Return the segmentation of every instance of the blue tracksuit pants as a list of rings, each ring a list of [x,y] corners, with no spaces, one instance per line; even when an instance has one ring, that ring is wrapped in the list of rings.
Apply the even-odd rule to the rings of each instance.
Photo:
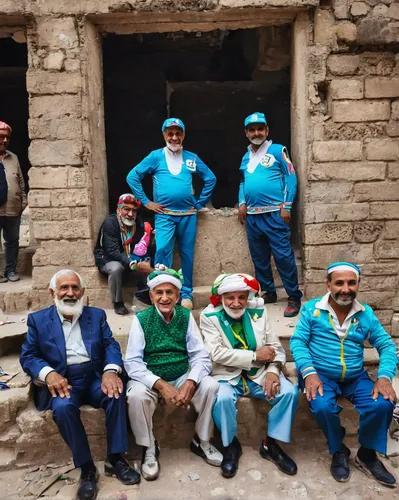
[[[282,442],[290,442],[291,429],[298,403],[298,386],[294,385],[282,375],[280,375],[280,393],[272,400],[268,400],[262,387],[253,381],[245,377],[245,384],[242,377],[237,385],[233,385],[226,381],[220,381],[217,397],[213,411],[213,418],[216,426],[220,430],[223,444],[226,448],[232,441],[237,432],[237,414],[236,403],[238,398],[243,396],[266,400],[272,407],[268,415],[267,435]]]
[[[184,281],[181,293],[181,298],[188,298],[192,299],[192,281],[194,257],[197,223],[197,215],[182,216],[155,214],[155,239],[156,245],[155,264],[163,264],[168,267],[172,267],[174,242],[175,236],[178,244]]]
[[[271,254],[273,256],[276,266],[289,299],[297,301],[301,301],[302,293],[299,289],[297,271],[294,253],[292,249],[290,240],[291,232],[290,228],[282,219],[279,211],[253,215],[247,215],[246,222],[247,237],[252,260],[254,264],[256,278],[260,283],[263,291],[274,293],[276,292],[271,265]]]
[[[52,406],[53,418],[57,425],[61,435],[72,452],[75,466],[79,467],[92,459],[85,429],[80,418],[80,407],[85,404],[98,408],[104,408],[107,437],[107,454],[127,452],[128,446],[125,396],[123,392],[118,399],[110,398],[101,390],[101,379],[94,373],[91,362],[78,365],[68,366],[66,377],[72,387],[70,398],[57,397],[52,399]]]
[[[353,380],[341,382],[336,382],[318,374],[323,384],[323,396],[317,395],[316,399],[309,402],[310,408],[318,424],[322,430],[328,442],[329,452],[333,454],[340,450],[345,434],[345,430],[341,425],[339,414],[342,409],[337,403],[337,397],[342,396],[352,402],[359,415],[359,424],[358,439],[361,446],[386,454],[387,446],[387,434],[394,410],[394,404],[379,395],[377,400],[373,400],[371,394],[374,383],[365,370],[359,377]],[[304,380],[299,376],[299,384],[303,390]]]

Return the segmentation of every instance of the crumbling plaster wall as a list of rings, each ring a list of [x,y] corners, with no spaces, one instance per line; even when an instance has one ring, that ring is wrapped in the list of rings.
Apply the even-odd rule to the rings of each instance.
[[[98,14],[104,23],[105,15],[126,14],[125,33],[129,23],[128,16],[137,13],[134,19],[138,24],[142,12],[151,13],[151,21],[162,17],[163,30],[172,22],[184,28],[184,15],[199,12],[206,17],[212,30],[212,17],[240,12],[245,26],[245,16],[255,8],[257,17],[267,8],[273,8],[270,15],[296,9],[309,9],[296,18],[293,40],[292,152],[299,174],[306,295],[311,297],[324,291],[324,268],[334,259],[349,259],[363,266],[362,297],[377,309],[384,324],[398,335],[399,317],[398,271],[399,165],[399,61],[393,50],[399,38],[399,4],[390,0],[376,1],[331,0],[320,7],[317,0],[274,0],[133,1],[129,2],[96,0],[67,2],[60,0],[39,3],[28,0],[2,0],[3,14],[27,16],[29,53],[28,89],[30,96],[30,135],[31,139],[30,206],[35,238],[41,243],[34,259],[33,285],[35,290],[32,307],[41,307],[48,299],[45,290],[50,275],[61,266],[72,265],[87,277],[89,303],[101,305],[107,298],[107,289],[94,267],[91,249],[102,214],[101,196],[105,196],[101,88],[98,72],[101,62],[95,23]],[[243,261],[239,250],[227,260],[248,268],[248,254],[245,248]],[[201,251],[197,253],[197,269],[206,268],[208,255]],[[228,223],[239,229],[234,217],[229,217]]]

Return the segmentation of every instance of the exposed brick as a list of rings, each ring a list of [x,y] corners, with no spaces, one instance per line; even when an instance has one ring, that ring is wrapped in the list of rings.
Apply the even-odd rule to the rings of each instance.
[[[366,155],[368,160],[399,160],[399,141],[394,139],[376,139],[366,144]]]
[[[388,166],[388,178],[393,179],[399,179],[399,163],[389,163]]]
[[[92,214],[89,211],[87,207],[75,207],[70,209],[71,211],[71,218],[74,219],[88,219],[90,218]]]
[[[340,161],[347,161],[362,160],[362,149],[363,145],[361,141],[317,141],[313,143],[313,152],[315,161],[323,162],[327,162],[331,160]]]
[[[391,181],[389,182],[373,182],[359,183],[355,184],[354,189],[354,201],[358,202],[369,201],[394,201],[399,200],[399,182]]]
[[[68,173],[68,187],[75,188],[80,188],[87,187],[87,171],[82,168],[69,168]]]
[[[344,21],[339,23],[336,27],[336,31],[337,37],[338,39],[344,41],[342,42],[352,43],[356,41],[357,29],[355,24],[350,22],[351,21]]]
[[[71,220],[71,215],[69,208],[56,208],[50,207],[52,208],[30,208],[30,219],[33,221],[50,221]]]
[[[369,276],[367,277],[362,277],[360,284],[360,288],[361,292],[366,291],[383,290],[390,291],[397,288],[398,280],[397,276]]]
[[[314,298],[323,296],[326,292],[326,287],[325,283],[305,283],[304,288],[304,292],[305,298],[306,300],[310,300]]]
[[[393,310],[391,309],[389,310],[377,310],[375,313],[377,317],[382,325],[391,325],[391,323],[393,315]]]
[[[309,76],[314,83],[322,82],[325,81],[326,75],[326,63],[328,52],[328,48],[320,45],[316,45],[308,48],[308,72]]]
[[[363,87],[364,85],[362,80],[336,79],[331,81],[329,89],[331,93],[331,97],[334,99],[363,99]]]
[[[395,313],[392,318],[391,327],[392,328],[391,331],[392,337],[397,338],[399,337],[399,313]]]
[[[89,238],[91,237],[91,229],[88,221],[82,220],[69,220],[71,221],[59,222],[33,222],[33,237],[38,240],[72,239]]]
[[[80,165],[82,162],[82,145],[80,140],[57,140],[53,141],[39,140],[33,140],[29,148],[29,158],[32,166],[41,166],[74,165]]]
[[[326,46],[333,46],[336,41],[336,32],[333,14],[329,10],[317,8],[315,12],[314,21],[314,42]]]
[[[399,271],[399,261],[391,261],[389,262],[371,263],[367,263],[362,266],[361,271],[362,276],[375,275],[397,275]]]
[[[337,243],[351,242],[353,238],[353,225],[349,223],[326,223],[322,224],[314,224],[310,225],[308,224],[304,226],[304,243],[310,245]]]
[[[351,181],[376,180],[384,180],[386,173],[386,163],[382,162],[333,162],[329,163],[319,163],[311,165],[309,177],[310,180],[338,180]]]
[[[373,244],[348,243],[341,245],[329,245],[307,246],[304,251],[305,257],[305,262],[311,264],[312,268],[321,269],[325,269],[331,262],[338,261],[345,261],[356,262],[357,265],[369,262],[373,259]]]
[[[399,20],[399,4],[397,3],[392,3],[389,7],[388,9],[387,16],[393,19],[398,20]]]
[[[349,183],[334,181],[328,182],[317,182],[309,184],[308,197],[308,202],[339,203],[351,203],[353,196],[353,184]]]
[[[391,111],[391,118],[395,120],[399,120],[399,100],[395,100],[397,101],[392,102]]]
[[[384,228],[384,222],[363,221],[355,224],[354,231],[355,241],[362,243],[375,242],[380,236]]]
[[[59,73],[60,72],[54,73],[48,71],[32,70],[27,71],[27,90],[32,94],[77,94],[81,88],[81,79],[80,74],[66,73],[65,72]]]
[[[398,239],[399,241],[399,222],[397,221],[386,221],[385,226],[384,238],[387,239]]]
[[[80,119],[74,118],[69,118],[65,117],[61,119],[47,119],[44,117],[40,118],[32,118],[28,120],[29,134],[30,139],[75,139],[82,136],[82,123]]]
[[[359,67],[360,61],[360,57],[357,55],[330,55],[327,60],[327,65],[329,70],[332,74],[340,76],[356,74]]]
[[[51,192],[46,190],[33,190],[32,188],[29,192],[28,197],[28,202],[30,207],[49,207],[51,204]]]
[[[369,213],[369,207],[367,203],[355,204],[350,203],[346,204],[341,203],[337,204],[311,203],[304,206],[303,221],[305,223],[314,223],[340,221],[348,221],[367,220]]]
[[[389,120],[391,109],[390,100],[376,101],[360,100],[362,101],[334,101],[332,105],[332,113],[334,121],[339,122],[359,122],[368,121]]]
[[[74,19],[73,17],[63,17],[58,19],[53,17],[48,17],[46,18],[38,18],[37,27],[38,38],[39,46],[47,46],[53,48],[71,49],[69,48],[79,47],[79,42]]]
[[[349,4],[348,0],[332,0],[332,4],[334,13],[336,19],[347,19],[349,16]]]
[[[65,58],[65,54],[61,51],[53,51],[48,54],[48,56],[44,59],[43,64],[43,66],[46,70],[61,71],[64,65]]]
[[[393,137],[398,137],[399,135],[399,121],[397,120],[390,120],[388,124],[387,125],[386,129],[388,136]]]
[[[91,242],[87,240],[85,241],[74,241],[72,242],[64,240],[59,241],[43,241],[38,249],[35,253],[33,259],[33,266],[59,266],[64,267],[68,266],[75,267],[86,267],[94,265],[94,259]]]
[[[32,97],[30,99],[29,112],[31,118],[42,118],[47,119],[60,118],[66,115],[70,118],[77,118],[81,116],[81,101],[79,96],[75,95],[63,95],[40,96]]]
[[[84,206],[88,205],[89,200],[88,191],[87,189],[67,189],[65,190],[56,190],[52,191],[51,196],[51,202],[52,206],[56,207],[75,206]]]
[[[53,266],[34,267],[32,275],[32,283],[34,289],[42,289],[47,288],[52,277],[62,266],[63,264]],[[96,267],[81,268],[75,264],[73,266],[73,270],[79,273],[85,281],[85,286],[88,288],[107,288],[108,286],[106,280],[102,278],[100,273]]]
[[[66,71],[71,72],[76,72],[80,70],[80,59],[68,59],[70,58],[66,59],[64,64],[65,68]]]
[[[383,240],[376,243],[375,250],[375,257],[383,259],[399,259],[399,242],[396,240]]]
[[[28,171],[29,179],[29,184],[30,188],[40,188],[44,189],[61,188],[67,188],[67,181],[68,173],[65,167],[60,167],[56,168],[46,167],[33,167]]]
[[[365,83],[365,97],[370,98],[386,98],[399,97],[399,76],[394,77],[376,77],[366,78]]]
[[[326,270],[321,270],[309,269],[305,271],[304,279],[305,283],[326,283]]]
[[[365,2],[359,2],[355,1],[352,5],[350,11],[352,15],[356,17],[365,15],[369,12],[370,8]]]
[[[399,203],[390,202],[371,203],[369,207],[369,215],[370,219],[399,219]]]
[[[392,304],[395,293],[394,291],[366,291],[359,293],[358,299],[363,302],[369,305],[370,307],[378,309],[388,309],[392,308]]]

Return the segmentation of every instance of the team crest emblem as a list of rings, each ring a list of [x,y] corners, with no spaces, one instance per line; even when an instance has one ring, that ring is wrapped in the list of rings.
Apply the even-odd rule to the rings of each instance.
[[[272,155],[268,154],[267,154],[261,159],[260,164],[264,167],[270,167],[274,162],[274,158]]]
[[[186,163],[187,169],[193,172],[197,171],[196,170],[196,165],[195,160],[186,160]]]

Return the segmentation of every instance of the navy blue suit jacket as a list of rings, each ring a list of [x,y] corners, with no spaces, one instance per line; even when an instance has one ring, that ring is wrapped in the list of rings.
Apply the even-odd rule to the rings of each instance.
[[[43,310],[29,314],[27,322],[28,328],[27,336],[21,351],[20,362],[23,369],[35,382],[42,368],[49,366],[61,375],[65,376],[67,371],[65,338],[60,319],[56,307],[52,306]],[[123,368],[123,363],[119,343],[113,338],[112,333],[106,320],[106,313],[101,309],[85,306],[79,320],[83,341],[88,354],[97,374],[101,378],[104,367],[108,364],[115,364]],[[38,385],[33,385],[35,405],[39,411],[50,409],[52,397],[46,385]]]

